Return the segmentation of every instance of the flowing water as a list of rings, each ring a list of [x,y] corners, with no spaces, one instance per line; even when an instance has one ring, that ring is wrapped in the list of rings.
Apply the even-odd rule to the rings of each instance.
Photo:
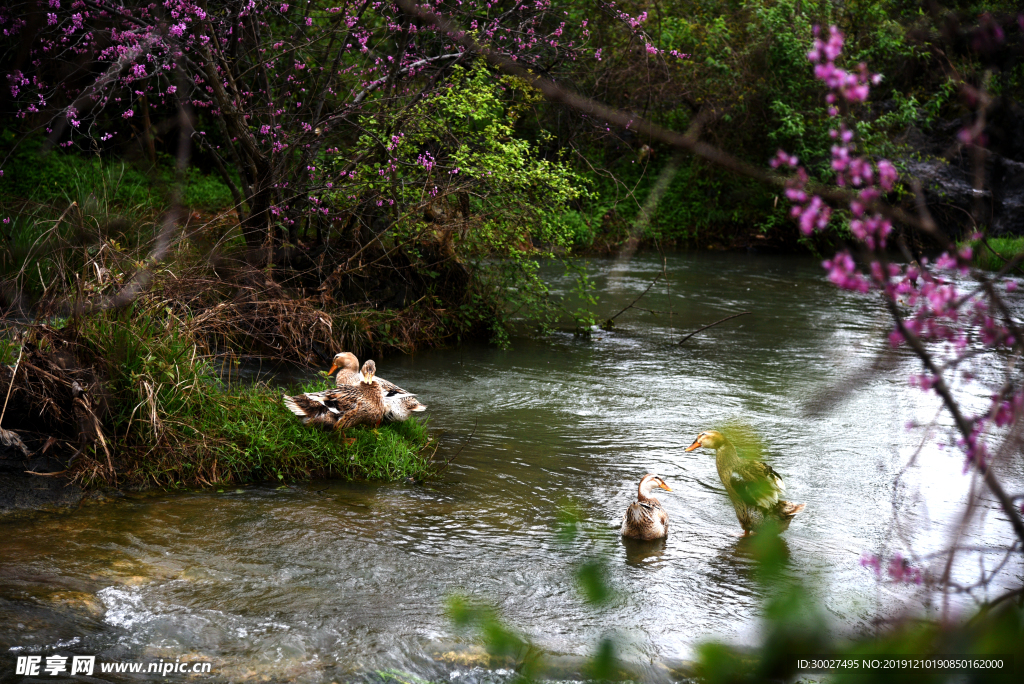
[[[711,253],[669,255],[666,274],[637,305],[669,315],[630,309],[617,318],[615,332],[598,331],[588,340],[560,333],[543,340],[516,339],[510,351],[482,345],[384,359],[377,365],[381,375],[420,394],[439,442],[438,459],[454,459],[442,478],[423,484],[312,483],[129,497],[68,513],[0,523],[0,668],[19,654],[96,654],[99,661],[210,661],[215,680],[332,682],[401,672],[436,681],[502,681],[509,673],[483,667],[472,634],[459,633],[444,611],[448,596],[459,594],[496,606],[504,619],[566,665],[565,675],[604,638],[612,636],[640,679],[664,682],[704,639],[755,643],[765,589],[758,584],[751,552],[718,480],[711,453],[684,451],[700,430],[740,424],[764,443],[764,456],[785,479],[788,499],[807,504],[785,535],[788,570],[825,609],[837,631],[855,632],[920,600],[917,586],[880,586],[859,561],[866,551],[926,553],[940,548],[961,510],[970,480],[956,451],[940,449],[907,422],[931,423],[937,412],[936,398],[906,387],[918,361],[884,343],[889,323],[876,298],[836,291],[813,260]],[[647,471],[662,475],[674,490],[660,497],[671,518],[667,542],[625,544],[617,534],[621,516]],[[663,267],[661,256],[647,255],[618,266],[609,260],[590,263],[606,317],[635,300]],[[615,597],[598,608],[582,602],[573,577],[580,562],[604,557]],[[981,521],[969,528],[964,542],[983,546],[1007,538],[1008,526],[991,501],[983,500]],[[576,538],[560,538],[558,520],[567,507],[581,516]],[[742,310],[753,312],[704,331],[678,347],[681,334]],[[1004,475],[1017,491],[1024,478],[1019,459]],[[572,281],[552,269],[549,281],[568,292]],[[902,471],[924,440],[916,465]],[[1006,569],[1020,577],[1019,556]]]

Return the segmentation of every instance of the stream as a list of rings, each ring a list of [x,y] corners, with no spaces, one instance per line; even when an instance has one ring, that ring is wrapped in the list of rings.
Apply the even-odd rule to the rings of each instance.
[[[438,444],[437,459],[453,460],[440,478],[421,484],[315,482],[134,495],[68,512],[0,522],[0,681],[21,681],[8,666],[21,654],[94,654],[98,661],[198,660],[211,663],[211,673],[194,681],[411,681],[506,682],[512,674],[483,660],[475,635],[457,630],[444,610],[449,596],[460,595],[497,607],[503,619],[566,666],[555,678],[580,679],[572,668],[609,636],[640,680],[677,681],[702,641],[756,644],[762,603],[771,590],[758,583],[753,557],[715,471],[713,453],[683,451],[701,430],[739,425],[764,443],[764,457],[785,478],[787,499],[807,504],[785,535],[788,575],[802,583],[842,634],[868,631],[874,618],[923,605],[919,586],[881,585],[859,559],[868,552],[925,554],[943,547],[971,485],[958,450],[940,448],[924,427],[938,415],[938,398],[907,386],[921,364],[904,349],[891,350],[885,340],[891,324],[877,297],[838,291],[814,259],[717,253],[679,253],[666,256],[667,274],[635,305],[667,314],[628,309],[611,332],[596,330],[588,340],[559,332],[542,339],[516,338],[508,351],[481,344],[378,360],[379,375],[419,394]],[[646,472],[660,474],[674,490],[659,496],[671,519],[667,542],[624,543],[617,534],[621,517]],[[589,270],[602,297],[599,314],[606,318],[634,300],[664,267],[661,255],[645,254],[625,264],[591,260]],[[573,578],[581,561],[603,558],[614,596],[596,608],[583,601]],[[966,532],[964,542],[985,547],[1005,539],[1010,528],[993,502],[983,497],[984,514]],[[570,507],[580,516],[575,539],[559,538],[559,517]],[[1019,457],[1003,472],[1009,490],[1020,491],[1024,470]],[[570,292],[573,281],[554,266],[545,272],[555,291]],[[752,312],[701,332],[679,347],[682,334],[743,310]],[[970,385],[960,389],[970,404],[987,400]],[[146,675],[96,675],[100,678],[135,682]],[[963,580],[974,578],[976,564],[956,568]],[[1024,572],[1018,555],[1006,570],[1010,576]]]

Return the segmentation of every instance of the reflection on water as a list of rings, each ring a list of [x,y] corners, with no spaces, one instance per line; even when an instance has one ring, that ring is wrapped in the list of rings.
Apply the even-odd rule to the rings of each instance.
[[[621,537],[620,539],[625,551],[625,562],[631,566],[641,567],[659,562],[664,554],[667,547],[667,538],[644,540]]]
[[[786,534],[786,573],[805,579],[840,627],[863,629],[877,609],[891,614],[913,595],[912,587],[880,591],[858,561],[867,549],[901,550],[901,534],[922,551],[939,548],[967,490],[960,457],[928,446],[899,483],[896,476],[922,440],[922,432],[905,430],[907,421],[930,422],[937,407],[933,397],[907,390],[905,379],[918,362],[881,344],[888,320],[873,298],[837,292],[811,260],[685,253],[668,258],[668,275],[642,301],[669,316],[629,310],[616,320],[617,329],[583,341],[564,334],[545,341],[518,340],[510,351],[480,345],[381,360],[379,366],[388,379],[419,391],[441,443],[439,458],[463,449],[442,480],[419,485],[322,483],[138,496],[24,523],[1,522],[5,542],[0,549],[0,647],[50,652],[59,647],[109,660],[208,659],[219,678],[324,682],[361,677],[376,670],[399,670],[427,678],[508,679],[480,669],[483,660],[444,615],[445,599],[455,592],[495,604],[506,619],[567,663],[567,672],[605,636],[615,635],[644,680],[666,680],[662,664],[692,657],[695,644],[715,636],[745,643],[753,640],[765,590],[757,581],[751,548],[718,481],[712,453],[682,451],[700,431],[740,419],[764,440],[768,460],[786,479],[788,499],[808,504]],[[621,516],[647,471],[663,475],[674,491],[661,500],[671,519],[668,539],[646,543],[618,538]],[[661,267],[661,257],[638,257],[609,284],[607,261],[594,264],[597,287],[610,289],[600,313],[616,312],[644,290]],[[576,592],[574,574],[579,562],[599,554],[607,557],[615,598],[599,608],[587,607]],[[569,501],[581,512],[583,533],[567,545],[556,538],[558,513]],[[965,544],[984,544],[1001,536],[1005,524],[994,513],[969,530]],[[827,393],[868,363],[880,368],[839,401]],[[684,332],[745,309],[754,312],[675,345]],[[894,503],[909,526],[895,534],[890,524]],[[1024,482],[1019,462],[1005,477]],[[554,274],[555,287],[570,288]]]

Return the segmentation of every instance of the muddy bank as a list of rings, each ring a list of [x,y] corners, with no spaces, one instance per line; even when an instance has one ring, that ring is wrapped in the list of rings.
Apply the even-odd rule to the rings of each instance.
[[[50,510],[78,506],[86,494],[81,488],[59,472],[64,469],[60,463],[53,459],[24,452],[18,448],[0,444],[0,516],[22,510]],[[29,473],[45,473],[49,475],[35,475]]]
[[[43,477],[5,472],[0,472],[0,516],[20,511],[43,511],[77,507],[85,496],[85,492],[78,485],[71,483],[66,477]]]

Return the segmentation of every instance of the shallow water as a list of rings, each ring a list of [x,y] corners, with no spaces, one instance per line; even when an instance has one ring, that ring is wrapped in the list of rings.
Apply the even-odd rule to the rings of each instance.
[[[19,653],[98,654],[101,661],[207,660],[218,679],[324,682],[359,679],[387,669],[450,681],[504,680],[508,674],[480,668],[471,635],[458,633],[444,612],[445,599],[456,592],[496,605],[506,620],[553,654],[584,657],[605,636],[613,636],[641,679],[659,682],[673,677],[664,666],[689,659],[703,639],[753,643],[764,593],[756,581],[750,550],[717,478],[712,454],[683,452],[700,430],[741,422],[764,441],[765,456],[786,479],[788,499],[808,504],[786,534],[789,576],[801,579],[832,616],[836,631],[856,631],[921,600],[915,587],[880,587],[858,561],[869,550],[929,552],[941,546],[967,492],[961,457],[928,443],[915,466],[898,476],[925,436],[907,421],[931,422],[938,402],[905,384],[919,362],[883,343],[889,322],[877,299],[835,291],[814,260],[722,254],[680,254],[667,257],[668,275],[637,304],[669,315],[630,310],[617,318],[615,332],[598,331],[588,341],[562,333],[541,341],[518,338],[508,352],[481,345],[384,359],[377,366],[383,376],[420,394],[440,443],[437,458],[455,458],[442,479],[422,485],[315,483],[132,497],[70,513],[0,524],[0,666]],[[675,490],[660,497],[672,520],[665,543],[626,544],[617,535],[619,520],[646,471],[661,474]],[[599,289],[606,293],[598,313],[611,316],[644,290],[662,266],[661,257],[649,254],[618,268],[609,260],[590,264]],[[574,570],[581,561],[604,556],[616,597],[600,609],[585,606],[574,586]],[[1006,537],[1008,526],[989,501],[985,517],[967,531],[966,543],[984,545]],[[568,543],[557,538],[559,514],[568,505],[581,514],[580,535]],[[698,334],[679,348],[681,334],[740,310],[754,312]],[[839,402],[832,396],[871,362],[881,368]],[[1019,458],[1005,476],[1018,489],[1024,478]],[[552,269],[554,287],[569,290],[570,282]]]

